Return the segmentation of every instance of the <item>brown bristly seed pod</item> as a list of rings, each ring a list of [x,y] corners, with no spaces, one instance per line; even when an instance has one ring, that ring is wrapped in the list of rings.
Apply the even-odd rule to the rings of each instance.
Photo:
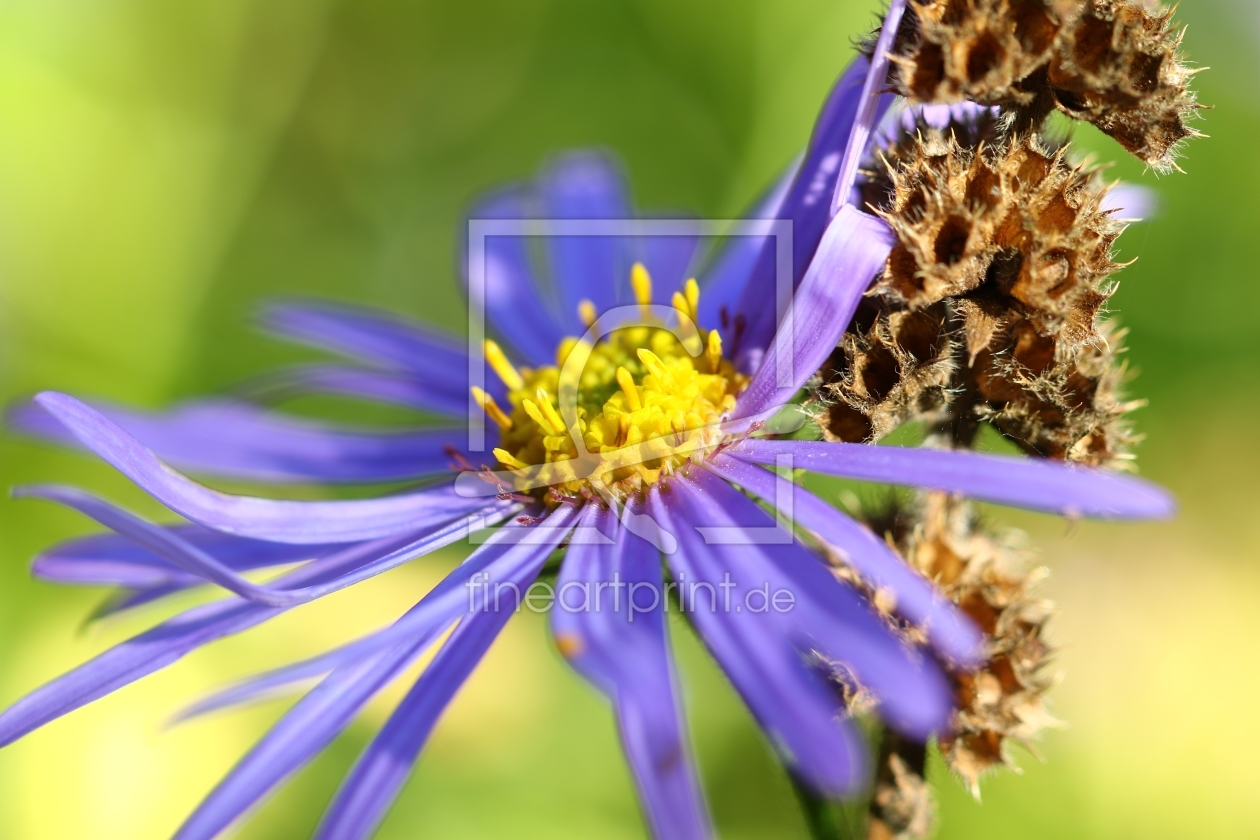
[[[1035,743],[1046,730],[1061,725],[1045,707],[1045,695],[1057,680],[1049,669],[1056,650],[1045,638],[1045,627],[1054,607],[1035,593],[1047,570],[1027,568],[1027,554],[1018,532],[995,533],[980,521],[970,503],[938,492],[921,494],[913,508],[873,520],[873,528],[895,521],[886,534],[906,561],[930,579],[984,631],[988,640],[988,657],[984,665],[971,673],[955,673],[956,708],[949,736],[940,740],[940,751],[948,767],[978,796],[980,777],[997,766],[1014,766],[1010,748],[1013,743],[1035,753]],[[892,750],[902,758],[904,771],[917,767],[912,744]],[[921,641],[918,631],[906,631],[910,641]]]
[[[824,372],[822,427],[829,440],[876,441],[908,421],[921,420],[949,446],[969,446],[983,420],[1033,454],[1099,465],[1123,462],[1133,441],[1124,415],[1141,404],[1118,396],[1127,372],[1118,359],[1123,331],[1112,331],[1098,316],[1113,287],[1112,247],[1124,225],[1101,208],[1107,189],[1095,170],[1067,163],[1064,149],[1046,149],[1032,136],[985,146],[986,138],[996,137],[989,115],[972,124],[921,130],[890,147],[867,182],[863,197],[887,220],[898,238],[885,270]]]
[[[1187,85],[1195,71],[1186,66],[1181,52],[1183,31],[1172,28],[1172,10],[1152,9],[1142,3],[1115,0],[912,0],[894,46],[893,89],[919,103],[970,101],[1004,108],[1010,124],[1021,132],[1038,129],[1052,110],[1093,124],[1139,158],[1160,171],[1175,168],[1176,149],[1183,140],[1200,134],[1185,124],[1202,108]]]

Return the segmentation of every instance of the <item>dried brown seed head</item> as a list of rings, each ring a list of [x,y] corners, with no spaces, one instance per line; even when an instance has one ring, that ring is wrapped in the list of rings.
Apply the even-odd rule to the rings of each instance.
[[[1200,109],[1187,85],[1192,73],[1181,56],[1181,32],[1172,30],[1171,11],[1153,11],[1141,3],[1118,0],[930,0],[911,4],[895,44],[893,88],[917,102],[953,102],[965,99],[1006,109],[1017,128],[1036,130],[1053,109],[1095,125],[1133,154],[1158,169],[1172,168],[1177,144],[1196,133],[1185,124]]]

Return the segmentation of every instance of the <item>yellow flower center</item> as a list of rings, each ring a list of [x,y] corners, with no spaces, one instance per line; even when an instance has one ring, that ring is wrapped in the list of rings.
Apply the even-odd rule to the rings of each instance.
[[[698,286],[693,279],[673,299],[671,308],[651,305],[651,280],[643,266],[635,264],[630,278],[638,301],[638,317],[628,324],[614,312],[598,320],[592,304],[583,301],[578,313],[591,330],[590,338],[566,338],[557,350],[555,366],[516,369],[494,342],[486,342],[486,359],[508,388],[508,406],[502,409],[488,394],[474,388],[476,398],[501,431],[501,446],[493,451],[501,466],[510,473],[515,490],[529,492],[555,504],[567,498],[590,497],[621,501],[704,456],[723,441],[721,422],[749,381],[722,354],[722,340],[717,330],[704,330],[697,324]]]

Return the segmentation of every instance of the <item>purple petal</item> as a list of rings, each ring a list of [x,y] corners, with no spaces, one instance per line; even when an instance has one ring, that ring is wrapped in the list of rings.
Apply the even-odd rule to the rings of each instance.
[[[35,401],[60,420],[85,445],[173,511],[190,520],[219,531],[279,542],[306,543],[350,542],[416,530],[473,510],[480,502],[458,496],[450,485],[420,491],[361,501],[290,501],[226,495],[200,485],[172,470],[118,426],[82,402],[63,394],[44,392]]]
[[[248,403],[220,400],[189,402],[163,413],[140,412],[97,403],[95,410],[141,442],[157,456],[181,469],[230,478],[260,481],[313,481],[323,483],[366,483],[399,481],[451,472],[451,454],[465,443],[465,429],[446,429],[399,432],[352,431],[273,413]],[[36,404],[9,413],[11,423],[22,431],[72,446],[78,442],[70,429]]]
[[[531,262],[528,236],[486,236],[483,242],[482,263],[474,264],[474,252],[465,245],[464,278],[470,305],[485,311],[492,329],[534,366],[554,364],[556,348],[565,335],[560,322],[549,308]],[[527,198],[519,189],[495,194],[476,205],[470,213],[469,220],[528,219],[538,214],[527,205]],[[477,277],[484,282],[484,291],[471,281]],[[575,321],[577,316],[574,308],[570,317]]]
[[[837,795],[850,793],[863,782],[865,749],[850,724],[836,719],[837,699],[814,671],[805,665],[795,644],[782,631],[778,615],[704,608],[707,594],[700,594],[701,608],[688,611],[689,618],[783,759],[815,789]],[[705,583],[716,587],[726,571],[735,572],[703,540],[682,504],[682,480],[675,480],[648,495],[648,513],[661,527],[677,536],[680,549],[668,558],[676,580],[683,586]]]
[[[891,102],[891,97],[885,94],[889,65],[889,57],[906,5],[906,0],[892,0],[882,22],[880,34],[870,61],[870,68],[864,81],[859,105],[840,165],[833,191],[830,212],[833,217],[850,198],[860,162],[867,152],[872,131]]]
[[[754,418],[768,414],[785,404],[818,369],[834,349],[850,321],[862,295],[883,265],[892,246],[893,235],[885,222],[845,205],[831,222],[761,365],[736,405],[735,416],[741,418]]]
[[[466,350],[447,336],[415,322],[403,319],[391,313],[338,303],[311,300],[278,302],[266,307],[261,316],[262,325],[274,333],[372,364],[414,373],[436,385],[439,381],[454,387],[467,387],[468,356]]]
[[[654,302],[668,305],[674,291],[682,289],[686,280],[692,276],[691,270],[696,258],[700,243],[698,235],[641,235],[630,240],[633,258],[642,263],[648,271],[653,280]],[[666,213],[654,213],[651,217],[655,220],[667,219]],[[696,225],[696,220],[692,217],[689,222]]]
[[[154,552],[115,534],[97,534],[63,542],[38,555],[32,562],[32,572],[37,577],[51,582],[141,588],[172,584],[189,585],[203,581],[173,565]],[[238,572],[313,559],[344,547],[340,545],[296,545],[241,538],[192,525],[166,526],[182,540],[213,556],[221,563]]]
[[[14,495],[18,498],[41,498],[58,502],[78,511],[117,533],[158,554],[182,570],[196,577],[218,585],[246,599],[273,606],[292,606],[304,601],[301,593],[277,591],[250,581],[196,546],[183,540],[171,530],[149,523],[84,491],[69,487],[34,486],[22,488]]]
[[[773,251],[773,240],[767,236],[743,235],[730,237],[723,245],[712,265],[703,270],[698,322],[705,327],[719,327],[726,340],[734,343],[737,305],[753,276],[762,252],[769,242]],[[772,220],[781,216],[783,204],[799,170],[799,161],[795,161],[754,205],[740,217],[746,220]],[[770,290],[767,300],[773,305],[773,280],[765,285]]]
[[[282,369],[245,383],[233,390],[250,400],[278,401],[313,394],[325,394],[350,397],[409,408],[424,412],[455,417],[466,416],[468,405],[467,381],[457,388],[438,385],[410,374],[373,370],[333,364],[309,364]]]
[[[1134,184],[1121,183],[1111,188],[1103,200],[1102,209],[1106,211],[1114,211],[1117,218],[1138,222],[1151,220],[1157,211],[1158,195],[1154,189]]]
[[[552,632],[572,665],[614,701],[624,747],[654,836],[662,838],[705,838],[713,835],[687,741],[661,601],[662,583],[659,551],[623,527],[608,509],[591,508],[584,523],[613,538],[614,544],[571,544],[556,584],[560,599],[552,610]],[[572,592],[582,596],[582,602],[573,601]],[[633,611],[628,599],[638,595]],[[641,596],[651,593],[651,605]]]
[[[858,523],[806,490],[766,470],[722,453],[707,462],[709,469],[777,507],[780,511],[843,555],[849,564],[871,584],[892,594],[898,614],[911,622],[924,627],[933,645],[943,654],[963,666],[975,665],[984,657],[983,636],[973,623],[947,599],[940,595],[930,582],[911,568],[883,541],[868,528]]]
[[[76,669],[34,691],[0,714],[0,746],[6,745],[50,721],[179,660],[189,652],[218,639],[244,631],[285,612],[287,608],[263,606],[237,597],[191,609],[152,629],[110,649]],[[316,560],[272,582],[273,587],[330,593],[358,583],[384,570],[465,538],[469,532],[468,522],[461,520],[420,535],[396,536],[352,546],[341,552]],[[460,588],[476,568],[465,563],[425,598],[433,609],[448,608],[464,596]],[[489,525],[515,513],[520,507],[495,509],[486,519]]]
[[[340,667],[295,705],[209,795],[176,834],[176,840],[211,840],[281,781],[309,761],[342,731],[366,702],[421,654],[449,622],[469,608],[469,594],[456,590],[459,611],[442,622],[433,622],[432,612],[423,601],[394,625],[406,623],[417,613],[426,613],[429,632],[416,633],[413,626],[401,641],[366,660]],[[484,546],[479,553],[493,556],[492,568],[500,579],[531,578],[530,569],[535,575],[557,543],[500,543]],[[417,706],[428,709],[426,691],[416,701],[414,689],[381,734],[389,732],[392,742],[384,743],[386,763],[390,762],[388,748],[404,754],[416,740],[415,752],[423,741],[409,724],[422,724],[406,714]],[[419,681],[427,686],[444,678],[456,684],[449,689],[451,694],[481,656],[464,659],[457,653],[436,659]],[[388,789],[388,781],[377,777],[375,788],[365,792],[382,813],[397,791]],[[364,764],[370,776],[376,752],[371,746],[351,776],[351,792]],[[548,518],[571,522],[575,514],[564,507]],[[451,660],[468,667],[458,680],[453,679]],[[362,821],[370,820],[374,809],[365,809],[356,814]],[[434,719],[450,696],[446,694],[431,715]],[[512,613],[507,609],[485,615],[506,618]],[[557,529],[559,542],[568,529]],[[439,685],[434,695],[440,694],[445,686]],[[401,727],[395,722],[401,715],[404,719]],[[383,743],[379,736],[372,746]]]
[[[518,542],[531,546],[554,547],[563,540],[576,516],[570,508],[564,508],[540,523],[527,526],[509,525],[490,537],[483,548],[477,551],[424,598],[417,607],[391,626],[321,655],[256,676],[208,697],[182,712],[177,719],[182,720],[230,706],[252,701],[289,685],[330,671],[346,663],[373,655],[393,645],[423,634],[438,633],[458,617],[478,590],[477,582],[469,583],[480,572],[483,578],[493,568],[497,575],[517,567],[503,564],[504,551],[517,541],[505,538],[528,527],[529,539]],[[533,554],[523,555],[529,564]]]
[[[424,649],[421,643],[405,643],[375,657],[345,666],[330,675],[297,703],[211,793],[175,834],[175,840],[212,840],[283,779],[311,760],[349,724],[364,704],[410,664]]]
[[[562,317],[575,319],[579,303],[588,298],[600,313],[628,300],[630,262],[627,251],[627,238],[622,236],[564,236],[548,235],[545,242],[552,274],[557,286]],[[618,165],[608,155],[588,151],[569,153],[554,160],[539,177],[544,216],[550,219],[632,219],[633,215],[625,177]]]
[[[511,607],[495,598],[492,606],[489,589],[479,589],[468,599],[466,616],[357,762],[328,809],[316,836],[322,840],[356,840],[372,836],[409,776],[423,746],[444,709],[478,663],[516,608],[515,600]],[[570,528],[558,529],[555,540],[544,544],[514,546],[490,572],[490,578],[496,586],[512,585],[523,592],[531,585],[551,552]],[[552,516],[570,526],[576,518],[574,511],[562,509]]]
[[[895,728],[913,738],[924,739],[947,725],[952,705],[952,690],[937,662],[907,646],[858,593],[837,578],[822,560],[790,537],[764,510],[710,471],[697,471],[694,482],[681,486],[688,523],[730,529],[760,528],[783,539],[778,545],[763,539],[710,538],[710,550],[725,560],[725,566],[740,585],[737,593],[764,586],[772,592],[786,591],[794,594],[794,606],[785,612],[767,609],[788,632],[796,632],[812,648],[843,664],[879,699],[881,716]]]
[[[860,56],[854,60],[834,86],[817,119],[806,155],[794,183],[775,217],[792,221],[792,287],[797,288],[813,259],[831,218],[830,201],[843,152],[848,144],[858,109],[863,101],[863,85],[868,75],[868,61]],[[770,345],[776,329],[779,310],[776,303],[776,266],[773,240],[769,240],[760,254],[752,277],[747,284],[735,314],[742,314],[746,320],[745,332],[734,341],[735,349],[742,355],[752,350],[763,350]],[[886,108],[892,103],[892,96],[879,99],[877,110]]]
[[[793,457],[795,468],[860,480],[896,484],[958,493],[991,502],[1072,516],[1114,519],[1164,519],[1175,513],[1175,501],[1164,489],[1140,479],[1068,464],[1034,459],[967,452],[814,441],[747,440],[727,450],[733,456],[756,463],[774,464],[776,457],[787,454]]]

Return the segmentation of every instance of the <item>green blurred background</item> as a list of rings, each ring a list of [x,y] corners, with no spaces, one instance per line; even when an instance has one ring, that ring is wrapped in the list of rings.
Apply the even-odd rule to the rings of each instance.
[[[0,8],[0,394],[7,400],[49,387],[152,406],[211,390],[301,354],[256,336],[247,321],[257,298],[283,292],[318,293],[391,307],[458,330],[464,319],[453,256],[461,210],[480,188],[532,173],[551,150],[594,143],[616,149],[627,161],[640,205],[732,216],[805,142],[817,105],[873,18],[875,2],[838,0],[465,0],[459,4],[394,0],[9,1]],[[1047,517],[1001,514],[1028,532],[1053,574],[1045,590],[1062,607],[1054,632],[1064,647],[1053,709],[1071,725],[1046,737],[1038,758],[1020,755],[1025,772],[990,778],[981,806],[938,771],[944,838],[1260,837],[1257,784],[1260,593],[1257,433],[1260,210],[1260,10],[1252,0],[1199,0],[1180,9],[1204,101],[1213,105],[1177,174],[1158,179],[1126,159],[1114,171],[1159,193],[1159,215],[1121,238],[1128,268],[1113,306],[1129,333],[1136,394],[1151,400],[1138,415],[1141,472],[1175,489],[1184,509],[1172,524],[1067,526]],[[210,687],[387,623],[432,584],[455,557],[441,554],[213,647],[0,751],[0,838],[164,838],[286,706],[281,701],[164,730],[167,715]],[[542,620],[515,620],[451,709],[380,837],[641,838],[643,833],[606,707],[550,650]],[[171,612],[166,607],[83,628],[101,593],[32,582],[27,560],[50,541],[91,530],[85,520],[38,502],[0,501],[0,702],[5,703]],[[792,795],[740,704],[686,633],[676,633],[703,775],[723,837],[802,837]],[[305,838],[348,765],[389,711],[388,696],[241,829],[243,838]],[[110,470],[79,456],[6,437],[0,445],[3,484],[45,480],[81,483],[153,515],[157,510]],[[1077,142],[1111,159],[1120,151],[1084,129]]]

